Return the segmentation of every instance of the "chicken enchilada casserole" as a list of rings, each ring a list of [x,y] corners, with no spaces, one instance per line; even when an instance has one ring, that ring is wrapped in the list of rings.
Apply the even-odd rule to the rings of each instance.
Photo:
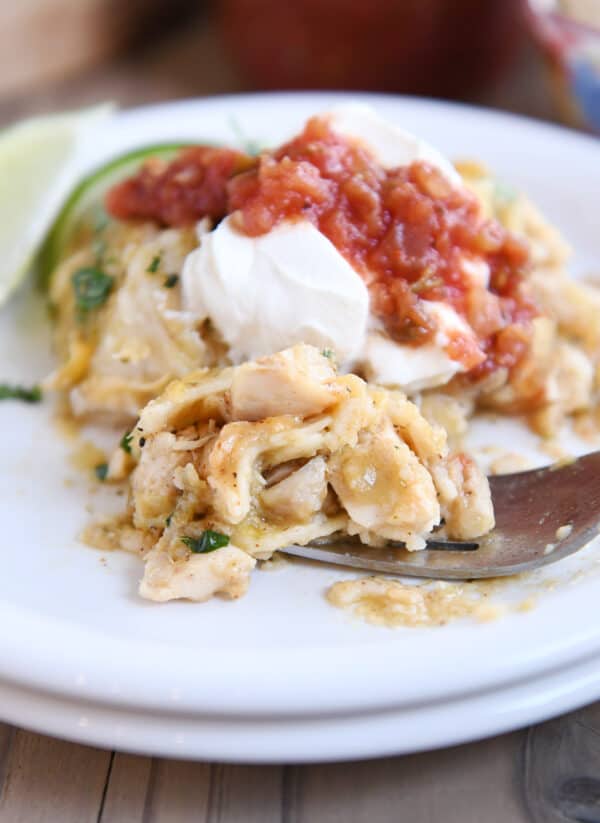
[[[126,483],[128,504],[119,520],[91,526],[87,535],[92,543],[136,551],[146,562],[139,593],[152,600],[206,599],[218,593],[238,598],[246,590],[253,567],[287,545],[347,535],[374,546],[390,539],[418,552],[432,533],[464,541],[483,535],[495,526],[487,477],[461,443],[471,418],[481,410],[522,417],[539,436],[551,439],[568,420],[590,433],[597,427],[600,383],[600,288],[568,276],[569,246],[525,195],[509,188],[476,162],[452,164],[437,150],[361,105],[345,105],[314,116],[287,142],[254,155],[231,147],[196,145],[151,155],[89,203],[54,241],[48,288],[59,364],[44,387],[61,395],[73,417],[126,431],[99,475],[103,482]]]

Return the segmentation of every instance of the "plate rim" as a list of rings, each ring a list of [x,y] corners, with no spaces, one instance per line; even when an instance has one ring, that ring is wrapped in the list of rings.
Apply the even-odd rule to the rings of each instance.
[[[46,683],[48,693],[115,706],[152,710],[160,708],[174,714],[202,709],[232,716],[283,716],[294,714],[335,715],[336,711],[367,712],[384,707],[426,705],[452,696],[482,693],[499,685],[519,682],[535,672],[539,675],[578,665],[600,652],[600,630],[573,625],[569,642],[539,649],[537,657],[526,660],[516,657],[502,669],[500,665],[484,665],[479,677],[467,681],[459,676],[445,688],[438,686],[425,693],[399,697],[392,690],[350,699],[315,703],[317,692],[285,694],[285,677],[278,678],[254,706],[248,706],[248,694],[229,695],[224,702],[218,688],[225,673],[232,673],[225,660],[219,660],[219,672],[204,682],[206,688],[201,699],[189,697],[193,690],[189,688],[203,671],[196,666],[184,665],[180,671],[187,671],[188,684],[184,689],[171,674],[146,692],[140,693],[139,683],[151,673],[148,649],[156,650],[156,644],[138,647],[134,656],[139,676],[128,687],[111,672],[102,671],[102,665],[94,657],[102,649],[102,660],[131,661],[128,642],[122,641],[124,649],[116,648],[113,638],[108,649],[105,639],[88,634],[87,641],[94,645],[61,669],[53,669],[51,659],[64,644],[65,627],[56,627],[55,643],[39,650],[33,662],[30,649],[24,650],[5,636],[0,637],[0,682],[20,684],[27,688],[38,687],[41,681]],[[270,104],[283,100],[318,107],[325,103],[353,100],[455,112],[478,118],[483,116],[505,124],[516,124],[580,144],[600,154],[600,145],[595,138],[565,127],[514,114],[467,104],[400,95],[329,92],[271,92],[265,93],[224,95],[207,98],[191,98],[125,109],[116,115],[117,119],[135,121],[161,110],[184,111],[191,106],[211,109]],[[357,687],[377,673],[384,674],[387,667],[381,668],[381,651],[388,644],[376,642],[368,655],[363,676],[354,682]],[[290,653],[285,676],[302,672],[313,649]],[[353,661],[343,658],[327,674],[334,681],[345,667],[351,672]],[[18,610],[0,601],[0,621],[14,620]],[[250,669],[257,685],[261,682],[262,672],[258,668]],[[177,667],[187,652],[181,648],[173,658]],[[38,624],[40,619],[20,613],[23,626],[28,620]],[[82,630],[65,621],[69,627],[71,639]],[[180,690],[179,698],[173,699],[173,689]],[[508,624],[520,617],[502,619]],[[84,681],[79,678],[84,668],[86,672]],[[414,635],[409,644],[417,643]],[[354,648],[347,655],[357,654]]]
[[[164,713],[109,706],[23,689],[0,680],[0,702],[5,721],[76,743],[96,746],[133,754],[235,763],[271,764],[275,762],[306,763],[345,761],[376,757],[409,754],[462,744],[509,732],[579,708],[593,701],[600,692],[600,656],[542,677],[482,693],[474,698],[469,695],[420,707],[392,708],[340,716],[267,718],[185,714],[175,718]]]

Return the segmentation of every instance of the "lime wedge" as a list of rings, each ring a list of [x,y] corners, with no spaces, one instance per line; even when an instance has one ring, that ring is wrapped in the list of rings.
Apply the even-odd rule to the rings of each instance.
[[[43,240],[73,183],[72,163],[78,143],[86,131],[108,117],[114,108],[111,103],[92,108],[73,112],[33,118],[17,124],[0,133],[0,179],[2,183],[0,202],[0,306],[26,275]]]
[[[135,173],[148,157],[157,157],[167,161],[173,158],[187,143],[186,142],[159,144],[138,148],[112,159],[93,171],[77,183],[66,199],[47,236],[42,248],[39,260],[39,279],[42,286],[47,285],[50,276],[60,260],[67,256],[73,243],[84,232],[88,233],[108,218],[103,209],[103,200],[106,193],[114,184]]]

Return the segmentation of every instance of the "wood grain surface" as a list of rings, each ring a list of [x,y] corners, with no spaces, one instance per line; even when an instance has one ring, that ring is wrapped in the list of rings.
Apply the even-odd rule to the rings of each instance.
[[[156,759],[109,752],[60,741],[0,724],[0,823],[203,823],[463,823],[598,823],[600,819],[600,704],[526,730],[467,745],[417,755],[349,763],[304,765],[244,766]]]
[[[529,729],[476,743],[418,755],[343,764],[248,766],[182,762],[107,752],[0,725],[0,823],[204,823],[497,823],[600,823],[600,704]],[[43,111],[80,106],[108,98],[129,105],[164,99],[244,90],[244,83],[221,50],[210,21],[201,16],[180,29],[113,64],[27,96],[0,97],[0,124]],[[531,54],[526,52],[511,76],[479,102],[539,117],[553,117],[539,64]]]

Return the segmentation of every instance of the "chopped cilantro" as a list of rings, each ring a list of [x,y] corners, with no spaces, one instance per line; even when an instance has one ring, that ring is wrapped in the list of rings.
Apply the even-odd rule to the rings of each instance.
[[[9,399],[15,399],[23,401],[27,403],[39,403],[42,399],[42,394],[41,390],[37,385],[30,388],[26,388],[22,386],[5,384],[0,384],[0,400]]]
[[[102,463],[95,466],[94,470],[96,476],[99,481],[105,481],[108,473],[108,463]]]
[[[173,288],[178,283],[179,279],[179,275],[175,274],[170,274],[165,280],[163,284],[165,288]]]
[[[72,284],[74,291],[76,304],[78,309],[83,312],[97,308],[104,304],[108,297],[113,287],[113,278],[97,268],[91,267],[78,269],[72,276]]]
[[[333,350],[328,348],[326,348],[321,351],[322,356],[332,360],[335,359],[335,354]]]
[[[199,538],[185,536],[181,538],[181,541],[186,544],[192,553],[208,553],[228,545],[230,540],[227,535],[211,530],[205,530]]]
[[[160,265],[161,261],[161,255],[155,255],[146,270],[149,273],[156,273]]]
[[[126,432],[121,439],[119,444],[121,449],[128,454],[132,453],[131,449],[131,445],[133,438],[133,432]]]

